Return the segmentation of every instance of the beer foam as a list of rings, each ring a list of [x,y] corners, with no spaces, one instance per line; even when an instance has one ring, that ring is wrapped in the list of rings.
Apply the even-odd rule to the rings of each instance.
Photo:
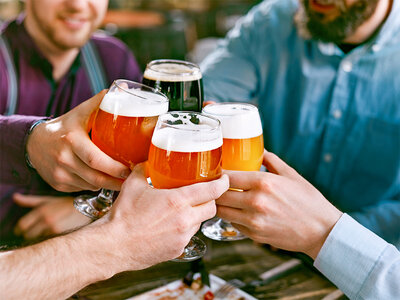
[[[192,81],[198,80],[202,78],[202,75],[199,69],[193,69],[193,67],[177,63],[162,63],[158,64],[151,65],[151,69],[147,67],[144,73],[144,77],[150,80],[159,81],[169,82]]]
[[[116,90],[112,92],[108,92],[104,97],[100,105],[100,109],[111,114],[132,117],[145,117],[158,116],[168,111],[168,106],[169,104],[167,100],[164,96],[150,92],[145,91],[138,89],[129,89],[129,93]]]
[[[209,104],[203,108],[203,113],[217,118],[221,121],[222,132],[224,138],[235,139],[242,139],[251,138],[259,136],[263,133],[261,121],[258,110],[255,106],[249,104],[239,103],[222,103],[218,104]]]
[[[200,124],[194,124],[189,120],[181,117],[168,120],[172,121],[181,120],[183,124],[167,125],[164,127],[158,128],[154,131],[152,139],[152,144],[157,147],[168,151],[183,152],[198,152],[209,151],[221,147],[223,142],[221,131],[206,120],[200,116]]]

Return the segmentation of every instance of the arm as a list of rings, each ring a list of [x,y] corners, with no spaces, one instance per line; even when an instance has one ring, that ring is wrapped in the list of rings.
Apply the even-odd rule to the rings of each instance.
[[[31,172],[25,162],[25,149],[26,135],[28,132],[30,127],[37,121],[44,118],[43,117],[15,115],[11,116],[6,116],[0,115],[0,179],[1,183],[23,185],[30,181],[31,176]]]
[[[389,244],[379,237],[358,223],[348,215],[344,214],[333,228],[325,242],[316,259],[314,265],[321,272],[339,288],[351,299],[400,299],[400,253],[394,246]]]
[[[202,183],[171,190],[158,190],[149,186],[142,167],[138,164],[123,185],[121,192],[109,214],[95,222],[70,234],[52,239],[36,245],[0,254],[0,298],[15,299],[33,298],[38,299],[51,299],[66,298],[90,283],[109,278],[117,273],[128,270],[139,270],[180,255],[193,234],[198,230],[201,222],[214,216],[216,209],[213,199],[218,198],[229,187],[227,176],[211,182]]]
[[[60,191],[69,192],[84,190],[97,190],[103,187],[108,189],[119,190],[123,180],[129,175],[130,171],[127,167],[111,158],[105,154],[96,146],[91,141],[88,134],[91,117],[98,107],[105,93],[104,90],[87,101],[78,106],[69,112],[55,119],[50,120],[35,127],[26,142],[26,149],[33,166],[42,178],[55,189]]]

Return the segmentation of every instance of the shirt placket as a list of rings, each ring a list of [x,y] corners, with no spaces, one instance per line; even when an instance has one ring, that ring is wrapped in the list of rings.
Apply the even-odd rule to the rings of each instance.
[[[351,54],[343,57],[338,68],[331,99],[328,115],[326,121],[326,127],[323,140],[322,150],[319,158],[319,162],[316,175],[316,179],[319,184],[328,188],[333,185],[333,178],[338,166],[338,160],[337,153],[340,153],[340,148],[345,138],[344,122],[346,113],[352,93],[352,87],[354,83],[352,79],[352,72],[354,71],[356,60],[356,55]]]

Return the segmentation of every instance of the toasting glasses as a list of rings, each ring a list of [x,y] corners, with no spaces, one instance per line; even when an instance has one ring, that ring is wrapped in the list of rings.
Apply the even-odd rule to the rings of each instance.
[[[151,181],[155,188],[175,188],[199,182],[210,181],[219,178],[221,175],[222,135],[220,123],[217,119],[197,113],[191,112],[173,112],[160,116],[153,134],[152,141],[150,148],[148,164]],[[203,241],[196,237],[192,237],[191,241],[185,249],[183,254],[175,260],[178,261],[188,261],[197,259],[203,256],[206,250],[206,247]]]
[[[214,117],[220,119],[223,135],[222,158],[222,165],[223,169],[231,170],[252,171],[258,171],[262,163],[264,147],[263,142],[263,135],[261,121],[257,107],[250,104],[242,103],[219,103],[207,105],[203,109],[203,113]],[[203,224],[202,229],[203,234],[209,238],[221,241],[227,241],[240,240],[247,237],[235,229],[230,223],[218,218],[212,219]]]
[[[113,82],[109,90],[103,99],[98,110],[93,124],[91,137],[93,142],[104,152],[113,158],[130,167],[136,164],[147,160],[150,145],[153,132],[159,115],[168,112],[168,98],[164,95],[151,87],[132,81],[120,79]],[[111,209],[113,201],[113,190],[102,189],[99,195],[94,197],[86,195],[78,196],[74,201],[74,206],[83,214],[94,219],[100,218]]]

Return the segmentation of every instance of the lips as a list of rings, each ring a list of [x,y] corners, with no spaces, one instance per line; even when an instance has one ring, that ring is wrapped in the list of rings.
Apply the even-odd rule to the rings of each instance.
[[[315,11],[319,13],[326,14],[331,12],[336,9],[335,1],[329,0],[309,0],[309,6]]]
[[[71,29],[79,29],[83,27],[87,22],[87,20],[82,18],[66,17],[62,17],[64,18],[61,18],[65,25]]]

